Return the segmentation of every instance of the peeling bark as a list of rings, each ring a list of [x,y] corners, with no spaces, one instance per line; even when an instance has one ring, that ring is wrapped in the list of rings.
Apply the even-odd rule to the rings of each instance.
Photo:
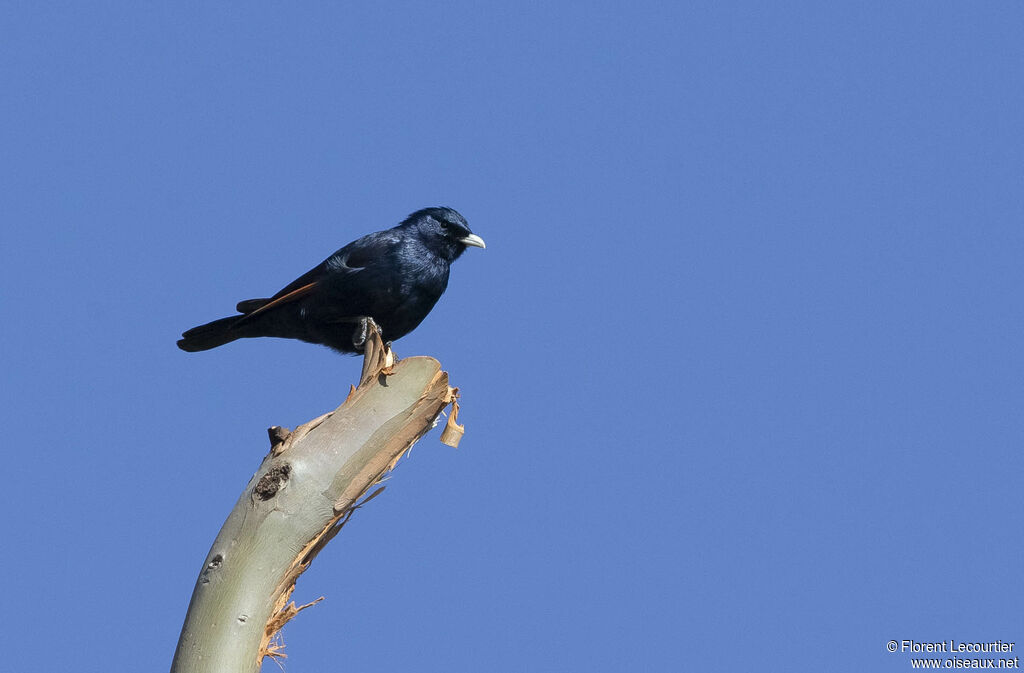
[[[366,496],[419,438],[434,426],[444,408],[455,401],[456,390],[449,387],[447,374],[432,357],[413,357],[398,361],[373,329],[366,345],[360,383],[339,408],[291,431],[275,426],[268,430],[272,447],[229,515],[206,558],[194,590],[170,673],[255,673],[265,656],[284,657],[277,633],[297,613],[322,599],[298,607],[290,600],[296,580],[361,505],[382,492],[383,486]],[[454,424],[457,411],[453,409],[448,428]]]

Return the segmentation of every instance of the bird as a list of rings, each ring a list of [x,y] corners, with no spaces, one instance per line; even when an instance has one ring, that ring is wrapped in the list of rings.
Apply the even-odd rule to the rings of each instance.
[[[376,323],[385,342],[391,342],[408,334],[422,322],[447,288],[451,264],[469,247],[486,248],[484,240],[472,232],[466,219],[455,210],[447,207],[429,207],[414,212],[395,227],[366,235],[341,248],[271,297],[243,300],[236,305],[237,315],[222,318],[187,330],[177,342],[178,348],[190,352],[210,350],[241,338],[268,337],[289,338],[326,346],[341,353],[361,353],[369,317]]]

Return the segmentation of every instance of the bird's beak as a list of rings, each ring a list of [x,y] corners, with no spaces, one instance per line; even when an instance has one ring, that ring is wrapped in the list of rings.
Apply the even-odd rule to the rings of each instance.
[[[481,237],[474,234],[470,234],[465,237],[459,240],[459,242],[467,246],[479,247],[485,250],[486,246],[484,241]]]

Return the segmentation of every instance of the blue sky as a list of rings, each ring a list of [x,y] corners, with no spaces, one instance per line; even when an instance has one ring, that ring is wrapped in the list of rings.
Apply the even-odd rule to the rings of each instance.
[[[398,355],[435,355],[463,392],[464,444],[453,451],[428,435],[399,466],[384,495],[360,512],[299,581],[296,600],[327,599],[285,627],[289,671],[907,670],[910,657],[885,651],[888,640],[1024,641],[1020,578],[1022,562],[1024,188],[1024,8],[1017,2],[473,3],[115,3],[5,3],[0,8],[3,372],[0,412],[8,448],[1,561],[9,580],[4,668],[15,671],[166,670],[197,573],[215,534],[267,448],[266,426],[298,424],[337,406],[358,374],[360,362],[308,344],[263,339],[187,355],[173,346],[182,329],[229,313],[237,300],[272,293],[347,242],[431,204],[458,208],[489,245],[457,261],[448,292],[421,328],[395,344]]]

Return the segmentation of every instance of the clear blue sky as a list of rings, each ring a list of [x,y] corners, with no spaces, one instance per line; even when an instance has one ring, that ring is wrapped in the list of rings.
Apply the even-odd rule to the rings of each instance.
[[[1024,139],[1024,5],[998,2],[499,3],[4,3],[0,9],[0,141],[3,421],[6,451],[2,564],[8,582],[2,668],[12,671],[160,671],[168,667],[195,579],[214,535],[267,448],[266,426],[298,424],[337,406],[358,374],[359,362],[304,343],[256,339],[195,355],[174,348],[181,330],[229,312],[237,300],[272,293],[343,244],[430,204],[457,207],[488,242],[456,263],[448,292],[422,327],[395,345],[399,355],[434,354],[462,389],[467,436],[457,451],[428,436],[398,468],[385,494],[356,516],[299,582],[296,599],[328,598],[285,628],[289,671],[904,671],[910,658],[885,652],[888,639],[1024,641],[1021,593],[1024,445]]]

